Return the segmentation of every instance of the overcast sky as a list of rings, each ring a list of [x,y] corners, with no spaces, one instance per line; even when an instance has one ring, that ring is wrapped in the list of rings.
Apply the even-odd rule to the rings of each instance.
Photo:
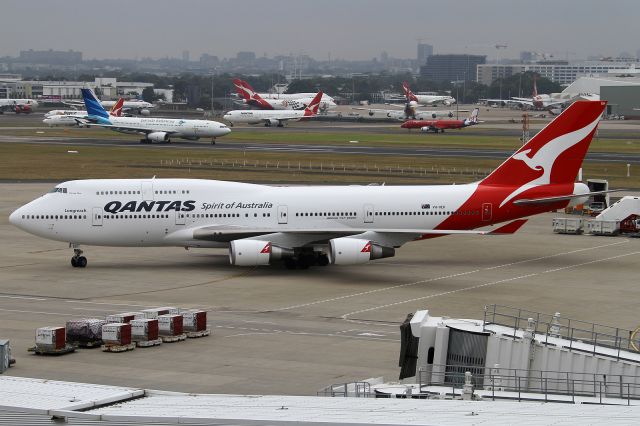
[[[521,50],[529,50],[553,54],[558,57],[582,58],[598,54],[613,56],[626,52],[635,55],[640,46],[640,0],[478,0],[474,1],[380,0],[239,0],[231,1],[177,0],[82,0],[43,1],[1,0],[0,5],[0,56],[17,56],[20,50],[31,49],[80,50],[86,58],[181,57],[183,50],[189,50],[191,59],[196,61],[203,52],[228,58],[243,50],[254,51],[258,56],[295,53],[305,53],[317,59],[370,59],[385,51],[392,57],[415,58],[417,38],[434,45],[434,53],[482,53],[495,60],[495,43],[509,45],[500,57],[518,57]]]

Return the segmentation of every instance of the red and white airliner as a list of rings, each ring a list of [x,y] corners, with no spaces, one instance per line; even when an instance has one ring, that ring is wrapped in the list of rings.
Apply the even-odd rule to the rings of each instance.
[[[440,103],[448,106],[456,103],[456,99],[451,96],[445,95],[430,95],[414,94],[411,90],[407,81],[402,83],[403,89],[407,102],[415,102],[415,105],[435,105]]]
[[[80,245],[124,246],[228,247],[230,264],[242,266],[264,265],[280,261],[290,268],[305,268],[311,265],[358,264],[395,255],[395,248],[411,241],[452,234],[481,234],[514,233],[525,221],[525,217],[584,202],[590,194],[587,186],[575,180],[607,102],[578,100],[485,178],[478,182],[459,185],[420,186],[274,186],[196,179],[106,179],[68,181],[55,186],[51,192],[15,210],[9,217],[12,224],[36,236],[70,243],[75,253],[71,261],[72,266],[83,267],[87,264]],[[500,223],[507,223],[492,231],[478,229]]]
[[[423,132],[433,131],[434,133],[443,132],[447,129],[459,129],[478,124],[478,115],[479,109],[475,108],[467,119],[463,120],[449,120],[445,119],[439,120],[408,120],[401,125],[401,128],[412,129],[419,129]]]
[[[260,109],[274,110],[301,110],[307,107],[315,97],[316,93],[309,93],[287,94],[276,95],[260,93],[256,92],[247,82],[239,79],[234,79],[233,83],[237,93],[245,104],[256,107]],[[319,110],[324,111],[336,105],[331,97],[323,93],[321,101],[319,105]]]

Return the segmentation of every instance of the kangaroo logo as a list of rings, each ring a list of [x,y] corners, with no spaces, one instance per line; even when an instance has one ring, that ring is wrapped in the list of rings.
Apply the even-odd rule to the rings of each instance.
[[[561,154],[582,141],[594,130],[600,120],[599,116],[595,121],[584,127],[569,133],[564,134],[548,142],[537,151],[533,156],[529,156],[532,150],[528,149],[518,152],[511,157],[512,160],[518,160],[523,162],[531,169],[535,171],[543,171],[542,175],[526,183],[518,188],[506,197],[502,202],[499,207],[501,207],[516,196],[529,189],[540,186],[550,184],[551,172],[557,159]]]

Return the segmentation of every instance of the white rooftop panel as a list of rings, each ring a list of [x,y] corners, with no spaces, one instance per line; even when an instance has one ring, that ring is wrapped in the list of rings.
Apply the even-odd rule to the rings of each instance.
[[[166,421],[170,418],[175,422],[200,421],[207,419],[225,420],[238,424],[249,424],[258,421],[276,424],[291,422],[310,423],[389,424],[420,425],[461,425],[474,424],[478,425],[545,424],[633,424],[640,414],[640,406],[615,406],[503,402],[440,400],[337,398],[280,396],[188,395],[149,391],[147,397],[91,410],[86,413],[99,414],[101,419],[113,421],[122,416],[149,420],[153,418]]]
[[[131,388],[69,382],[53,381],[49,380],[8,376],[4,375],[0,377],[0,408],[5,409],[15,408],[28,409],[32,412],[42,412],[55,409],[65,409],[69,410],[80,409],[110,402],[119,401],[144,394],[144,390]]]

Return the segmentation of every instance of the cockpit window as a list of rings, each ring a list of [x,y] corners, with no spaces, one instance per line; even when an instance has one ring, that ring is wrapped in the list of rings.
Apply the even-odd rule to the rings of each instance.
[[[50,192],[51,193],[67,193],[67,188],[58,187],[54,187]]]

